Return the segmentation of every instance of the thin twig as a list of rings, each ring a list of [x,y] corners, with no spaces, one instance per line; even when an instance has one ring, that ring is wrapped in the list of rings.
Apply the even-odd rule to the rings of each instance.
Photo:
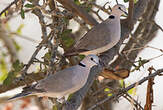
[[[71,12],[81,17],[82,19],[83,17],[83,20],[87,23],[91,25],[97,25],[98,23],[96,20],[83,9],[78,6],[71,0],[56,0],[60,3],[66,8],[71,11],[73,11]]]
[[[12,5],[16,4],[19,0],[14,0],[14,1],[10,3],[7,7],[0,12],[0,16],[8,10]]]
[[[25,76],[24,81],[25,79],[25,82],[19,79],[23,78],[21,76],[14,79],[11,83],[12,84],[7,85],[9,86],[4,85],[0,85],[0,93],[2,93],[13,89],[24,85],[27,83],[30,84],[36,80],[36,81],[44,78],[46,74],[46,72],[40,72],[36,73],[31,73]],[[30,79],[35,79],[33,80]]]
[[[159,25],[153,20],[152,23],[155,25],[163,32],[163,28]]]
[[[112,99],[116,97],[119,97],[123,95],[123,93],[125,93],[136,86],[137,84],[140,85],[149,79],[161,74],[163,71],[163,69],[158,69],[157,71],[153,73],[148,76],[143,78],[137,82],[136,82],[133,84],[132,84],[125,88],[121,90],[117,93],[112,95],[112,96],[106,98],[94,105],[89,108],[88,110],[92,110],[98,106],[106,102],[106,101],[110,101]]]
[[[46,37],[46,38],[41,41],[41,42],[37,47],[37,48],[33,54],[25,67],[22,72],[23,72],[23,73],[25,76],[28,69],[33,62],[33,61],[38,53],[41,49],[43,47],[43,43],[44,44],[48,41],[49,37]],[[50,35],[49,34],[49,36],[50,36]]]
[[[40,43],[40,41],[33,39],[24,35],[17,34],[16,32],[10,32],[9,34],[15,35],[17,37],[30,41],[36,43]]]
[[[138,107],[142,109],[140,110],[144,110],[144,109],[141,105],[141,104],[137,102],[139,101],[137,101],[127,93],[124,93],[126,94],[122,96],[125,97],[129,102],[133,103],[133,101],[135,106],[140,106]]]
[[[133,29],[134,23],[132,22],[133,18],[134,4],[134,0],[129,0],[129,13],[128,11],[129,14],[127,18],[128,21],[129,19],[128,25],[131,30]]]
[[[105,3],[105,5],[103,6],[101,6],[93,2],[89,3],[91,4],[97,8],[110,15],[109,9],[105,9],[106,3],[107,4],[110,2]]]
[[[154,49],[159,51],[162,52],[163,52],[163,49],[160,49],[152,46],[146,45],[148,46],[144,46],[136,48],[132,48],[128,50],[123,51],[124,55],[125,54],[129,52],[141,49],[148,48]]]

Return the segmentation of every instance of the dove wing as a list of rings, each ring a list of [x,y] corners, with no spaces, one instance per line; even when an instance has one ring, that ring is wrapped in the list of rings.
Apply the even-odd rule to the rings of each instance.
[[[79,50],[81,49],[82,51],[82,49],[91,50],[99,48],[104,46],[111,42],[111,38],[110,40],[112,34],[111,34],[110,30],[111,31],[108,25],[111,23],[101,22],[103,23],[99,24],[98,25],[94,27],[89,31],[76,43],[74,47]]]

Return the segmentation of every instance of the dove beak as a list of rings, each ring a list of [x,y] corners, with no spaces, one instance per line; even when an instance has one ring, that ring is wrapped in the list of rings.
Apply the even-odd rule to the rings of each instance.
[[[128,14],[128,13],[124,11],[123,11],[127,16]]]
[[[93,61],[98,65],[99,65],[99,62],[97,62]]]
[[[120,10],[126,14],[127,15],[129,14],[125,11],[121,9]]]
[[[98,65],[99,65],[99,62],[97,62],[93,60],[92,61]]]

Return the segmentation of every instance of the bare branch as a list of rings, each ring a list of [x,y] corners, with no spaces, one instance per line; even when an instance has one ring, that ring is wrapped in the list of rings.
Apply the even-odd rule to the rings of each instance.
[[[133,21],[133,16],[134,4],[134,0],[129,0],[129,10],[128,8],[129,12],[127,19],[128,20],[130,21],[128,23],[130,24],[128,24],[130,29],[132,30],[133,28],[133,24],[132,19]]]
[[[62,110],[76,110],[79,106],[80,105],[82,100],[86,94],[88,90],[91,86],[94,80],[94,77],[99,73],[99,69],[97,68],[93,70],[95,71],[94,72],[90,72],[91,75],[90,75],[86,84],[82,89],[75,93],[74,94],[71,99],[72,100],[65,102],[68,103],[70,104],[68,105],[63,107],[64,109]],[[124,39],[128,36],[131,31],[127,25],[126,27],[126,25],[128,21],[123,21],[121,24],[122,28],[121,39],[119,43],[114,47],[106,52],[102,53],[100,57],[104,63],[104,64],[108,64],[108,62],[112,60],[115,55],[116,55],[118,50]],[[151,0],[139,0],[135,6],[134,9],[133,19],[132,22],[135,23],[144,12],[148,4],[148,2]]]
[[[91,25],[97,25],[98,23],[95,19],[84,10],[78,6],[71,0],[56,0],[59,2],[66,8],[71,11],[73,12],[71,13],[77,14],[75,15],[82,17],[80,18],[84,18],[82,19],[87,23]]]
[[[27,75],[26,75],[24,79],[25,81],[19,79],[22,77],[19,77],[13,80],[11,84],[7,86],[8,85],[0,85],[0,93],[7,92],[5,91],[11,90],[18,87],[25,85],[27,83],[29,84],[35,81],[33,80],[37,80],[36,81],[41,79],[45,77],[46,73],[44,72],[41,72],[37,73],[31,73]]]
[[[7,7],[0,12],[0,16],[4,13],[12,6],[18,2],[20,0],[14,0],[14,1],[10,3]]]
[[[152,104],[154,99],[153,92],[154,76],[153,78],[148,79],[147,91],[146,96],[146,103],[144,107],[144,110],[152,110]],[[151,67],[147,70],[149,71],[149,76],[152,72],[152,70],[156,70],[152,67]]]
[[[121,96],[129,90],[133,88],[137,85],[140,85],[151,78],[153,78],[159,75],[163,72],[163,69],[160,69],[155,72],[146,77],[145,77],[139,81],[134,83],[135,84],[132,84],[129,86],[125,88],[120,90],[120,91],[113,95],[109,97],[108,97],[94,105],[87,110],[93,110],[93,109],[107,101],[109,101],[115,98],[116,97],[120,97]]]
[[[18,58],[17,51],[14,44],[13,39],[8,35],[6,31],[3,27],[4,26],[0,25],[0,40],[1,38],[7,48],[8,51],[11,57],[11,62],[13,62],[17,60]]]
[[[159,25],[153,20],[152,23],[154,23],[163,33],[163,28]]]
[[[131,103],[133,103],[136,108],[137,106],[140,107],[136,110],[141,110],[139,109],[143,110],[145,109],[141,106],[140,102],[139,104],[137,100],[136,100],[127,93],[126,93],[122,96],[125,98]]]

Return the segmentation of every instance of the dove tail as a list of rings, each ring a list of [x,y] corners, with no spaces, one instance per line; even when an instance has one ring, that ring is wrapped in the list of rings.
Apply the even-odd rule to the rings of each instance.
[[[8,99],[9,100],[11,100],[17,98],[21,98],[29,95],[33,92],[24,92],[17,94],[14,96]]]

